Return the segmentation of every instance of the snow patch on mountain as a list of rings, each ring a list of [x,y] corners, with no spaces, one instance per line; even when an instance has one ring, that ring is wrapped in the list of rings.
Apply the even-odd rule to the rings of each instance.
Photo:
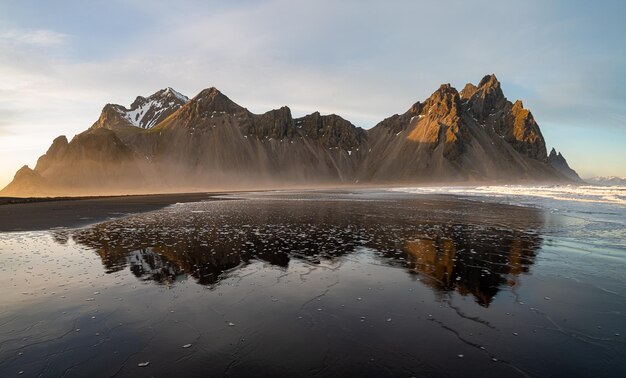
[[[166,95],[171,93],[173,95],[182,102],[185,103],[189,102],[191,100],[186,96],[184,95],[170,87],[167,87],[165,90]]]
[[[168,87],[146,98],[141,96],[137,97],[129,109],[122,107],[116,108],[119,113],[134,126],[146,129],[152,128],[166,118],[172,113],[185,104],[189,102],[189,98],[169,87]]]

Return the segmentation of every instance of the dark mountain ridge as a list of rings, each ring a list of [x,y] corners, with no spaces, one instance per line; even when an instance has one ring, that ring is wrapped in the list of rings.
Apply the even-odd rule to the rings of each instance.
[[[248,189],[299,186],[444,182],[569,182],[573,177],[557,169],[548,161],[544,138],[532,114],[518,101],[512,103],[505,98],[496,76],[488,74],[476,86],[468,83],[460,93],[448,84],[444,84],[425,101],[416,103],[404,113],[387,118],[369,130],[362,129],[337,115],[321,115],[318,111],[295,119],[287,106],[260,114],[254,114],[231,100],[214,87],[206,89],[190,100],[169,87],[148,97],[137,97],[129,109],[119,105],[107,104],[93,126],[69,141],[63,136],[55,139],[51,147],[38,161],[34,170],[24,166],[0,194],[10,196],[72,195],[126,193],[213,189]]]

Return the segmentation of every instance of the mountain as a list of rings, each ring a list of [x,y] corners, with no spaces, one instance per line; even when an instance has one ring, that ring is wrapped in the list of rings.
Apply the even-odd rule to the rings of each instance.
[[[112,104],[107,104],[104,108],[99,119],[94,124],[91,128],[108,128],[113,130],[127,126],[133,126],[145,129],[149,129],[164,120],[181,107],[190,101],[190,99],[169,87],[161,90],[148,97],[138,96],[128,109],[120,105]]]
[[[572,181],[581,183],[584,182],[579,176],[568,164],[566,160],[561,153],[552,148],[552,149],[548,157],[548,161],[551,166],[560,173]]]
[[[73,195],[176,191],[214,189],[241,189],[356,184],[378,184],[444,182],[571,182],[577,179],[553,164],[547,154],[543,136],[531,112],[519,100],[513,103],[507,100],[496,77],[488,74],[476,85],[468,83],[460,93],[449,84],[444,84],[423,102],[417,102],[402,114],[388,117],[369,130],[360,129],[338,115],[323,115],[317,112],[295,119],[287,106],[257,115],[234,102],[216,88],[205,89],[191,100],[168,87],[148,97],[139,97],[128,107],[107,103],[96,123],[69,141],[63,136],[56,138],[33,170],[27,167],[21,169],[12,182],[0,194],[8,196]]]
[[[544,139],[531,113],[518,101],[513,104],[504,97],[498,81],[493,74],[483,78],[478,85],[468,84],[460,93],[449,84],[444,84],[423,103],[418,102],[401,115],[395,115],[384,120],[369,130],[368,134],[372,150],[363,163],[363,173],[365,181],[435,181],[440,182],[457,181],[491,181],[548,180],[563,179],[547,164],[547,157]]]
[[[626,177],[605,176],[603,177],[598,177],[586,178],[585,181],[589,183],[594,185],[607,186],[626,186]]]

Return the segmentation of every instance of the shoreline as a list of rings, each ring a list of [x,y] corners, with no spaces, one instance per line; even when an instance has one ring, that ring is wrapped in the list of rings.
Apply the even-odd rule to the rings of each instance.
[[[130,215],[157,210],[176,203],[196,202],[210,200],[221,200],[228,195],[237,197],[237,194],[254,193],[283,192],[313,193],[322,191],[341,192],[376,190],[384,189],[411,196],[412,193],[403,191],[401,186],[383,186],[347,185],[338,187],[325,186],[302,188],[285,188],[250,190],[229,190],[177,193],[111,195],[72,197],[0,197],[0,232],[19,232],[47,230],[60,227],[74,228],[84,226]],[[464,196],[460,193],[427,193],[420,193],[421,198],[434,196],[446,198],[461,198],[465,201],[473,201],[482,202],[481,197]],[[529,204],[493,202],[518,207],[528,207]],[[542,208],[538,203],[534,203],[529,207]]]
[[[14,232],[41,231],[61,227],[73,228],[80,227],[128,215],[152,211],[177,203],[194,202],[212,200],[216,196],[227,194],[226,192],[220,192],[210,193],[197,193],[163,194],[114,196],[80,197],[26,198],[0,198],[0,232]]]

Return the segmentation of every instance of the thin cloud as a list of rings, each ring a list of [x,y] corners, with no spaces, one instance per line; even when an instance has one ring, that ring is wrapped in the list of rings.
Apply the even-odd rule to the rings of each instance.
[[[0,42],[22,45],[49,46],[58,46],[67,43],[69,36],[66,34],[57,32],[52,30],[40,29],[33,30],[11,30],[0,33]]]

